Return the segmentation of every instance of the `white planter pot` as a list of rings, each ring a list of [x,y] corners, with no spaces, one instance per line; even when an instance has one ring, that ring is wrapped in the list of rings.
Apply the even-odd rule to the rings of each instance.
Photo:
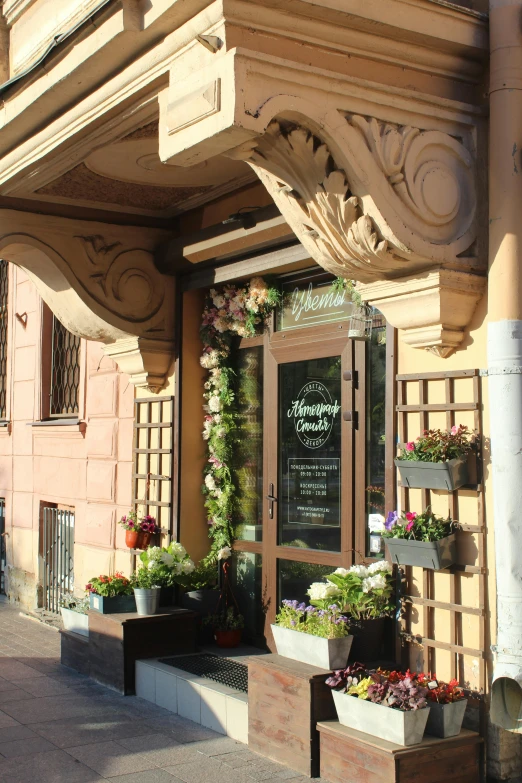
[[[62,607],[61,612],[63,620],[64,629],[80,635],[88,637],[89,635],[88,615],[84,614]]]
[[[339,721],[342,725],[402,746],[409,746],[417,744],[422,741],[431,707],[413,711],[402,711],[394,709],[336,691],[332,691]]]
[[[326,639],[309,634],[284,628],[276,625],[271,625],[272,631],[278,655],[289,658],[328,670],[346,668],[353,637],[349,636],[337,639]]]
[[[454,702],[446,704],[430,703],[430,712],[426,728],[426,733],[437,737],[446,738],[456,736],[460,733],[465,712],[467,705],[467,699],[464,698]]]

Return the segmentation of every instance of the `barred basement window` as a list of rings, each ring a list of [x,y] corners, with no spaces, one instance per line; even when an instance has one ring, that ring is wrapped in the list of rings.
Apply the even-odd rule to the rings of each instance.
[[[68,331],[54,315],[53,317],[52,340],[52,367],[51,374],[50,413],[51,417],[69,417],[79,413],[80,358],[80,347],[81,339]]]
[[[0,420],[5,420],[7,415],[7,348],[8,326],[8,262],[0,258]]]

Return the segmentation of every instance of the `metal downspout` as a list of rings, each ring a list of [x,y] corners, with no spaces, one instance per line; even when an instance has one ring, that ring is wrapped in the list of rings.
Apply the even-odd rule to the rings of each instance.
[[[490,36],[491,46],[489,199],[490,209],[488,362],[491,447],[491,470],[493,489],[497,605],[497,641],[491,700],[491,721],[509,731],[522,732],[522,157],[520,153],[522,148],[522,0],[490,0]]]

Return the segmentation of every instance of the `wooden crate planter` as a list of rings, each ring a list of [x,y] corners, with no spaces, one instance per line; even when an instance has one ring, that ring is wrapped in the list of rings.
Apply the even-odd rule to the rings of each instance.
[[[420,488],[453,491],[468,483],[468,459],[458,458],[441,463],[437,463],[409,460],[396,459],[395,464],[399,471],[401,480],[401,485],[408,488]]]
[[[398,565],[416,566],[436,570],[444,570],[457,562],[457,547],[456,532],[436,542],[427,542],[396,538],[385,538],[389,558],[392,562]]]
[[[457,737],[441,739],[426,735],[419,745],[404,747],[343,726],[336,721],[319,722],[317,727],[320,734],[320,777],[331,783],[401,783],[413,781],[420,783],[477,783],[480,779],[482,740],[476,732],[464,730]]]
[[[319,773],[319,737],[316,727],[318,721],[334,718],[336,714],[331,691],[324,683],[330,672],[277,655],[255,656],[249,660],[249,748],[310,777],[317,777]]]

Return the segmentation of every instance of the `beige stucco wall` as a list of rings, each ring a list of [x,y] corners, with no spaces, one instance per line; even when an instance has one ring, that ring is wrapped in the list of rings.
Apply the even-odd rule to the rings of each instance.
[[[10,323],[8,364],[9,368],[9,410],[10,428],[0,428],[0,494],[6,501],[7,547],[11,595],[31,608],[35,607],[39,566],[38,550],[40,506],[46,502],[75,507],[75,584],[80,590],[92,575],[120,568],[129,571],[130,557],[125,548],[123,530],[116,525],[120,515],[128,511],[131,501],[132,450],[134,405],[134,387],[103,352],[101,343],[81,341],[81,369],[80,419],[85,421],[84,433],[79,425],[44,427],[30,427],[40,416],[42,302],[33,285],[22,271],[11,266],[9,299]],[[28,318],[26,328],[13,314],[26,312]]]

